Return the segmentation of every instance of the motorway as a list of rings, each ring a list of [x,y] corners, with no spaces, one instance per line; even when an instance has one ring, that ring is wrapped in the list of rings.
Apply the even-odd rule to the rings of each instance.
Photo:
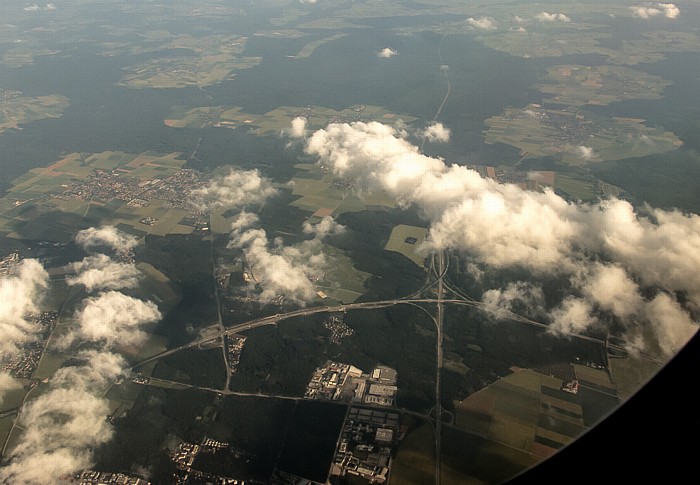
[[[353,310],[372,310],[407,304],[417,306],[430,315],[434,322],[436,330],[436,366],[434,418],[429,411],[424,414],[402,410],[425,418],[429,423],[434,424],[435,452],[435,484],[441,485],[441,442],[443,413],[441,393],[441,375],[443,366],[444,314],[444,305],[449,304],[470,306],[489,312],[482,302],[471,298],[453,287],[447,277],[449,259],[443,251],[433,254],[426,281],[421,289],[406,297],[380,301],[342,304],[303,308],[259,318],[226,328],[220,322],[206,329],[205,335],[186,344],[154,355],[134,364],[132,370],[149,363],[187,349],[224,345],[223,337],[266,326],[273,325],[288,319],[322,313],[346,312]],[[242,393],[229,390],[228,385],[230,376],[227,359],[225,360],[227,369],[227,386],[223,389],[204,388],[196,386],[187,386],[192,388],[229,395],[242,395],[298,400],[302,398]],[[549,325],[522,316],[512,312],[508,312],[509,319],[546,330]],[[571,337],[598,343],[609,348],[624,349],[607,341],[583,335],[572,335]],[[434,305],[434,313],[424,305]],[[449,298],[444,297],[449,293],[455,296]],[[431,292],[437,295],[432,297]]]
[[[436,350],[437,360],[436,366],[435,411],[435,481],[436,485],[440,485],[441,479],[441,442],[442,420],[441,377],[443,362],[443,346],[444,296],[445,287],[444,280],[447,270],[444,251],[438,252],[438,267],[432,266],[437,278],[437,310],[435,320],[437,336]],[[436,256],[433,255],[433,262]]]

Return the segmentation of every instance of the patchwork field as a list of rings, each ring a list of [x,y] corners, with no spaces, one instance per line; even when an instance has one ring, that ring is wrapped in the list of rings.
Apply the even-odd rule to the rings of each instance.
[[[619,66],[608,66],[557,65],[547,69],[547,74],[541,78],[536,87],[540,92],[553,96],[545,101],[572,106],[579,106],[587,104],[596,105],[606,105],[612,102],[628,99],[659,99],[663,97],[663,91],[670,83],[659,76],[651,75],[641,71]]]
[[[318,166],[313,164],[298,164],[294,166],[300,170],[292,180],[293,195],[300,197],[290,204],[321,218],[327,216],[335,217],[346,212],[356,212],[378,206],[390,208],[396,207],[396,202],[390,197],[381,193],[365,196],[361,199],[353,192],[354,180],[348,179],[338,179],[323,170]]]
[[[262,57],[243,57],[238,55],[245,50],[247,38],[236,36],[209,36],[202,38],[186,35],[182,35],[160,46],[160,49],[181,49],[190,51],[194,54],[175,57],[163,57],[125,68],[128,73],[119,81],[119,85],[131,88],[182,88],[188,86],[202,87],[211,85],[232,77],[237,70],[248,69],[256,66],[262,61]]]
[[[307,120],[306,130],[316,130],[334,122],[340,123],[358,121],[379,121],[385,124],[409,123],[418,119],[409,115],[392,113],[381,107],[369,105],[355,105],[342,110],[336,110],[319,106],[296,107],[292,106],[282,106],[262,115],[245,113],[242,108],[234,106],[222,107],[199,107],[191,109],[180,107],[173,108],[169,119],[163,120],[166,125],[175,128],[182,128],[199,129],[210,126],[233,129],[245,126],[249,127],[252,133],[259,135],[277,135],[289,131],[293,119],[297,117],[303,117]]]
[[[561,390],[562,380],[529,370],[520,370],[498,381],[461,402],[456,403],[456,425],[459,430],[475,433],[494,441],[543,458],[549,456],[585,431],[583,420],[583,410],[577,396]]]
[[[488,127],[485,140],[488,144],[503,143],[520,149],[523,158],[552,156],[568,165],[581,166],[599,162],[646,156],[674,150],[682,145],[682,141],[675,135],[660,128],[646,126],[644,120],[618,117],[606,118],[596,116],[591,113],[551,110],[543,108],[539,105],[534,104],[523,108],[507,108],[502,115],[489,118],[485,122]]]
[[[147,152],[140,155],[109,151],[95,154],[71,153],[48,167],[34,169],[15,180],[5,196],[0,199],[0,232],[14,238],[52,240],[62,242],[70,240],[79,229],[100,224],[110,224],[135,235],[190,234],[198,226],[190,221],[191,209],[186,194],[199,182],[192,171],[181,171],[185,162],[175,153],[165,155]]]
[[[34,121],[47,118],[57,118],[63,115],[63,110],[69,106],[69,101],[67,97],[60,95],[54,95],[33,97],[23,96],[21,92],[17,91],[8,91],[0,89],[0,134],[9,129],[21,129],[20,125]]]

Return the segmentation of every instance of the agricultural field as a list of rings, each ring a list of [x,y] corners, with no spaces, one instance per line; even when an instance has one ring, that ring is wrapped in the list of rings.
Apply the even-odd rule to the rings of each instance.
[[[58,118],[62,116],[63,110],[69,106],[69,101],[67,97],[60,95],[53,95],[33,97],[23,96],[21,92],[17,91],[8,91],[0,89],[0,134],[9,129],[16,130],[21,129],[20,125],[47,118]]]
[[[585,430],[583,422],[583,410],[575,395],[560,390],[562,380],[529,370],[520,370],[498,381],[455,405],[457,428],[466,432],[478,434],[501,444],[512,447],[543,458],[552,454],[578,436]]]
[[[47,48],[24,46],[20,47],[15,47],[5,50],[0,59],[0,65],[3,65],[8,68],[19,68],[25,66],[33,65],[35,61],[35,58],[42,56],[49,56],[58,54],[62,51]]]
[[[596,105],[606,105],[616,101],[631,99],[659,99],[663,97],[663,90],[671,83],[658,76],[625,67],[604,65],[600,66],[558,65],[547,68],[547,74],[541,78],[536,87],[542,93],[553,95],[544,103],[555,103],[569,106]]]
[[[611,373],[614,377],[620,399],[624,401],[630,397],[653,377],[661,368],[660,364],[629,354],[622,356],[609,356],[608,360]]]
[[[393,462],[391,471],[392,479],[399,483],[414,484],[419,485],[434,482],[435,468],[435,442],[434,433],[428,424],[421,424],[413,430],[409,432],[399,446],[395,458]]]
[[[682,145],[682,141],[674,134],[657,127],[649,127],[645,125],[645,120],[619,117],[605,118],[580,111],[576,112],[545,109],[535,103],[523,108],[507,108],[502,115],[488,118],[485,122],[488,127],[485,140],[487,144],[503,143],[520,149],[523,158],[552,156],[565,164],[575,166],[583,166],[599,162],[618,160],[634,157],[642,157],[674,150]]]
[[[352,259],[342,251],[329,245],[324,244],[322,251],[331,263],[328,270],[324,273],[320,279],[314,283],[315,287],[321,292],[331,298],[342,303],[352,303],[366,292],[365,284],[372,274],[358,270],[354,267]]]
[[[336,218],[341,214],[349,212],[358,212],[373,207],[381,207],[392,208],[396,207],[396,202],[392,198],[380,193],[365,195],[361,198],[354,193],[354,179],[338,179],[323,170],[319,166],[312,164],[298,164],[294,167],[300,170],[292,180],[293,195],[299,197],[289,204],[311,214],[316,217],[321,218],[328,216]]]
[[[339,33],[334,35],[317,40],[309,43],[304,46],[294,57],[299,58],[307,58],[311,56],[316,49],[324,44],[337,40],[346,36],[348,34]]]
[[[185,162],[175,153],[165,155],[147,152],[139,155],[108,151],[95,154],[72,153],[48,167],[34,169],[15,180],[6,195],[0,199],[0,232],[17,239],[39,239],[66,242],[81,228],[102,224],[110,224],[135,235],[191,234],[198,226],[193,222],[187,193],[200,182],[194,172],[181,170]]]
[[[180,49],[192,51],[191,55],[159,58],[125,68],[128,73],[119,81],[119,85],[137,89],[146,88],[182,88],[188,86],[206,87],[235,76],[235,71],[255,67],[262,61],[262,57],[242,57],[238,55],[245,49],[247,38],[235,36],[214,36],[199,38],[188,35],[182,35],[162,45],[161,49]]]
[[[385,250],[397,252],[407,257],[422,269],[424,266],[426,254],[421,252],[420,249],[428,234],[428,228],[404,225],[397,225],[392,230],[390,238],[385,247]]]
[[[601,192],[598,188],[598,182],[590,176],[582,176],[570,173],[557,173],[555,185],[557,192],[565,194],[570,200],[586,202],[591,202],[597,200]]]
[[[173,108],[170,118],[163,121],[168,127],[179,128],[201,129],[210,126],[233,129],[241,127],[249,127],[252,133],[259,135],[277,135],[289,131],[293,119],[297,117],[303,117],[307,120],[306,129],[312,131],[323,128],[330,123],[340,123],[358,121],[379,121],[386,124],[409,123],[418,119],[409,115],[392,113],[381,107],[369,105],[355,105],[342,110],[338,110],[317,106],[298,107],[288,106],[283,106],[261,115],[251,114],[243,112],[242,108],[234,106],[224,107],[198,107],[189,110],[181,107]]]

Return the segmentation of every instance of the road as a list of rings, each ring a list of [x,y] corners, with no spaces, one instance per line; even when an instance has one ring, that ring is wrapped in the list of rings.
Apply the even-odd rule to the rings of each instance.
[[[436,353],[437,357],[436,368],[435,409],[435,481],[436,485],[440,485],[441,481],[441,440],[442,418],[441,383],[441,376],[443,364],[443,347],[444,298],[445,286],[444,279],[447,271],[444,251],[440,251],[437,255],[438,263],[437,268],[434,268],[437,279],[437,308],[435,320],[437,333],[436,340]]]

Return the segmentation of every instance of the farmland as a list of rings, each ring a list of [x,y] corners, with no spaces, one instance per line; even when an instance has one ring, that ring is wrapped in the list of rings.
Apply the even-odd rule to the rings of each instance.
[[[544,102],[561,104],[570,106],[593,105],[606,105],[616,101],[628,99],[660,99],[663,95],[663,90],[671,83],[658,76],[651,75],[637,70],[619,66],[607,66],[558,65],[547,68],[547,74],[540,78],[540,82],[536,86],[540,92],[553,96]]]
[[[64,109],[70,105],[67,97],[60,95],[53,95],[33,97],[23,96],[21,92],[17,91],[8,91],[0,89],[0,133],[10,129],[21,129],[20,125],[47,118],[57,118],[61,116]]]
[[[69,241],[77,230],[93,225],[110,224],[135,235],[190,234],[207,223],[193,216],[187,193],[201,183],[195,171],[181,169],[185,162],[175,153],[165,155],[147,152],[139,155],[108,151],[96,154],[71,153],[48,167],[34,169],[14,181],[13,186],[0,201],[0,232],[13,238],[52,240],[62,242]]]
[[[529,370],[520,370],[500,380],[456,405],[456,425],[460,430],[478,434],[497,442],[544,458],[570,442],[584,431],[583,420],[583,410],[573,395],[560,390],[562,380]]]
[[[201,129],[210,126],[233,129],[241,127],[248,127],[254,135],[278,135],[289,130],[292,120],[297,117],[302,117],[306,119],[306,129],[315,130],[325,127],[329,123],[338,123],[358,121],[380,121],[385,124],[410,123],[417,118],[404,114],[395,114],[379,106],[363,105],[354,105],[341,110],[336,110],[320,106],[282,106],[261,115],[246,113],[238,106],[208,107],[200,107],[189,109],[178,107],[174,107],[169,119],[163,120],[166,125],[175,128]]]
[[[425,240],[428,234],[428,229],[420,227],[404,225],[396,225],[393,229],[389,240],[385,247],[386,250],[397,252],[407,257],[417,265],[422,268],[424,264],[426,256],[420,249],[421,245]]]
[[[523,108],[506,108],[502,115],[492,117],[484,121],[488,127],[485,140],[487,144],[502,143],[519,148],[523,158],[552,156],[567,165],[580,166],[598,162],[618,160],[633,157],[641,157],[673,150],[681,146],[682,142],[676,135],[660,128],[646,126],[645,120],[619,117],[606,118],[582,111],[556,110],[546,109],[536,103]]]
[[[181,49],[191,51],[191,54],[174,57],[162,57],[124,68],[128,73],[119,81],[119,85],[137,89],[148,88],[181,88],[189,86],[204,87],[229,79],[235,75],[235,71],[255,67],[263,60],[259,57],[243,57],[238,55],[245,49],[247,38],[235,36],[215,36],[199,38],[184,34],[162,45],[160,49]]]
[[[293,194],[299,197],[289,204],[320,218],[327,216],[337,217],[341,214],[349,212],[357,212],[370,208],[379,206],[390,208],[396,207],[396,202],[382,193],[364,194],[361,199],[354,191],[355,180],[337,178],[316,165],[312,164],[298,164],[294,166],[300,170],[292,180]]]

